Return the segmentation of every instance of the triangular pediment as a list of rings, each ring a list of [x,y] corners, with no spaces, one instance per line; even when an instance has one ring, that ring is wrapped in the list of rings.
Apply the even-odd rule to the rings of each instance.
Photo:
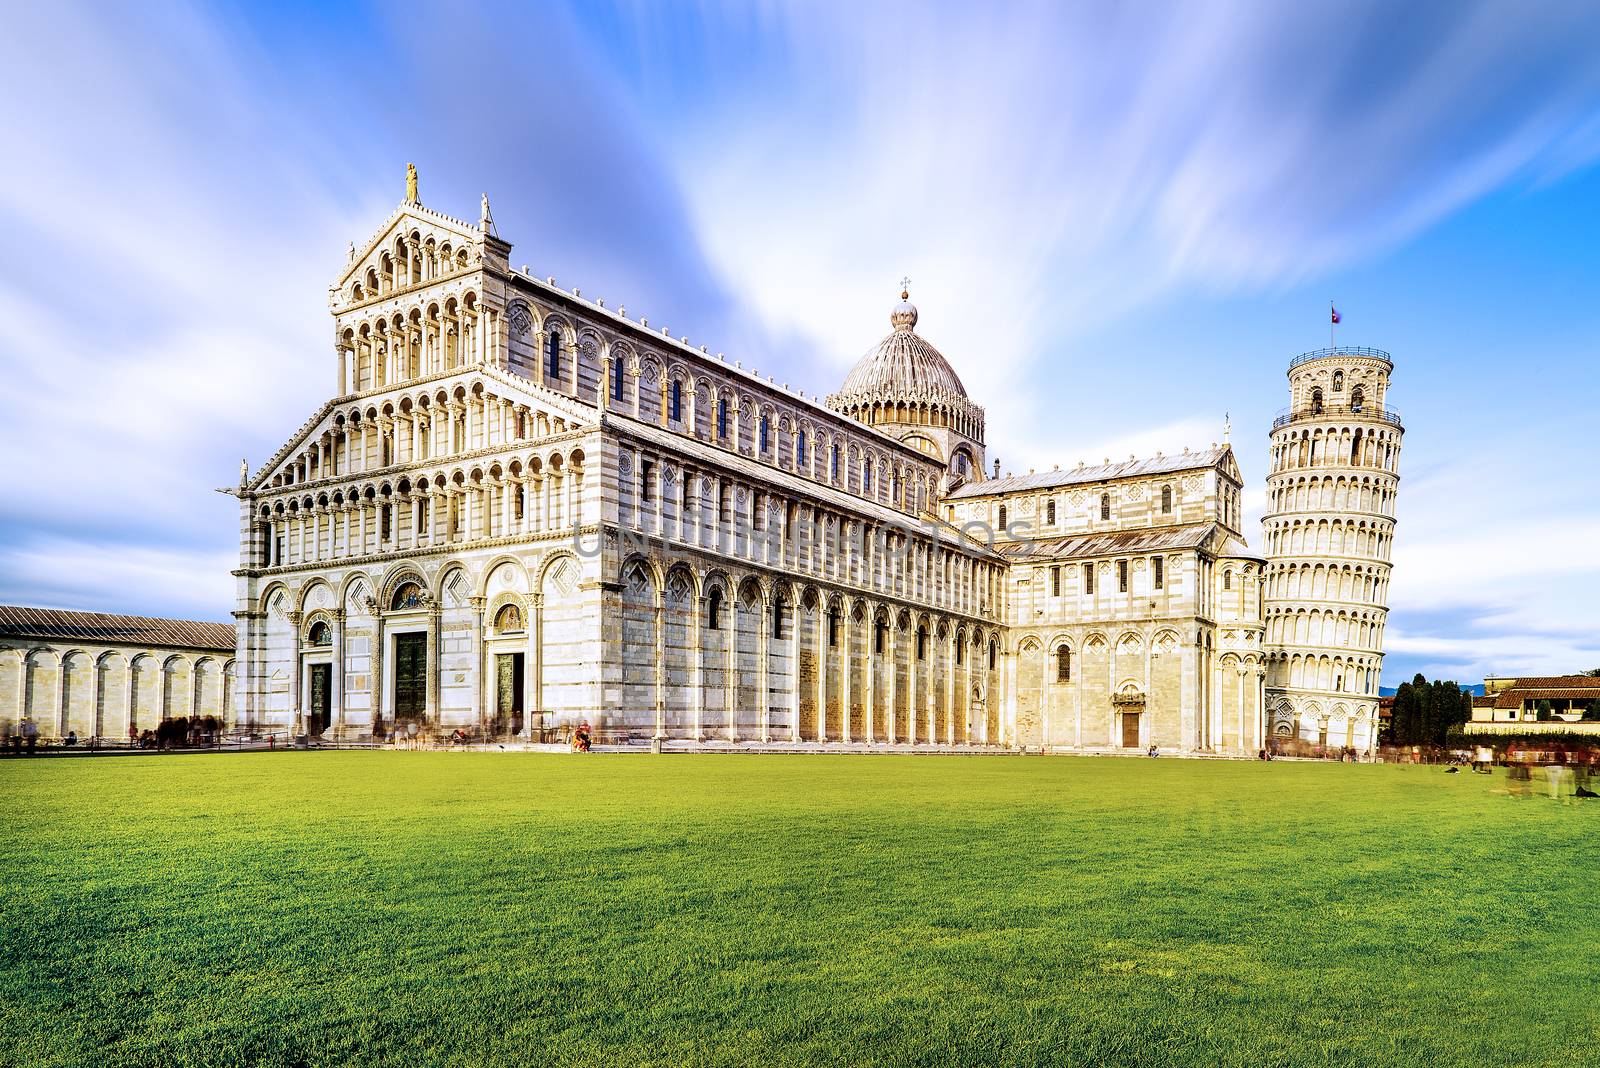
[[[331,288],[348,294],[352,287],[372,272],[382,278],[384,253],[393,255],[400,241],[413,239],[440,250],[447,245],[453,258],[461,249],[467,249],[470,264],[475,265],[481,260],[482,233],[476,226],[412,202],[401,203],[364,245],[352,245],[354,251],[346,267]]]

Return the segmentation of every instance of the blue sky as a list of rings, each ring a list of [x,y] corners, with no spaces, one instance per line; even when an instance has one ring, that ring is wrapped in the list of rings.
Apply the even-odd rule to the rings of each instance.
[[[514,260],[814,393],[826,393],[882,334],[900,275],[912,276],[922,333],[943,350],[989,415],[990,453],[1012,470],[1209,444],[1231,412],[1257,542],[1268,424],[1286,401],[1286,361],[1326,342],[1329,298],[1346,317],[1338,339],[1395,353],[1393,401],[1407,422],[1385,684],[1419,671],[1462,678],[1600,667],[1600,500],[1594,493],[1600,332],[1600,9],[1591,4],[620,5],[80,6],[15,7],[0,84],[8,156],[0,203],[11,251],[0,259],[0,367],[7,385],[7,492],[0,494],[0,600],[67,607],[227,619],[238,517],[215,488],[271,454],[325,398],[334,377],[325,297],[350,241],[363,241],[401,198],[405,162],[417,163],[425,204],[471,218],[485,189]]]

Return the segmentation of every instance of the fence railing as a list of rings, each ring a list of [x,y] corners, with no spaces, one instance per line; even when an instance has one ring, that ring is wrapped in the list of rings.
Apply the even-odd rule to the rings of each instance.
[[[1283,409],[1276,416],[1272,424],[1273,430],[1295,421],[1344,417],[1383,421],[1397,426],[1402,425],[1400,413],[1392,407],[1369,403],[1358,405],[1337,405],[1333,404],[1309,405]]]
[[[1381,359],[1391,364],[1393,363],[1390,353],[1381,349],[1351,346],[1335,346],[1301,353],[1292,360],[1290,366],[1292,368],[1310,360],[1327,357],[1346,356],[1354,356]]]

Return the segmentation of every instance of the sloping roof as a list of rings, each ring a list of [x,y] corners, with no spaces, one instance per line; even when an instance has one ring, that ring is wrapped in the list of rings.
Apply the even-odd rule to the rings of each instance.
[[[1526,701],[1553,700],[1600,700],[1600,688],[1589,686],[1578,687],[1519,687],[1504,691],[1495,697],[1495,707],[1501,709],[1510,709],[1521,708]]]
[[[1231,449],[1225,445],[1217,447],[1173,456],[1162,456],[1067,470],[1054,470],[1018,476],[1010,476],[969,483],[949,494],[949,499],[979,497],[1028,490],[1041,490],[1079,484],[1211,468],[1217,465]]]
[[[1061,538],[1002,543],[995,547],[1013,561],[1058,559],[1107,555],[1149,553],[1200,547],[1221,530],[1214,522],[1089,534]]]
[[[1514,690],[1525,689],[1550,689],[1554,688],[1577,689],[1592,689],[1600,692],[1600,676],[1569,675],[1565,676],[1535,677],[1518,677],[1510,688]]]
[[[108,643],[233,652],[235,646],[235,628],[233,624],[131,616],[19,606],[0,605],[0,638]]]

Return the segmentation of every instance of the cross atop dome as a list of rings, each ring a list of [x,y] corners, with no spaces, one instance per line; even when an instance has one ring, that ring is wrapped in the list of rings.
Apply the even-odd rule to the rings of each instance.
[[[917,308],[909,302],[909,285],[911,281],[908,275],[901,279],[902,290],[900,295],[901,301],[892,309],[890,319],[892,325],[897,332],[913,332],[919,318]]]

